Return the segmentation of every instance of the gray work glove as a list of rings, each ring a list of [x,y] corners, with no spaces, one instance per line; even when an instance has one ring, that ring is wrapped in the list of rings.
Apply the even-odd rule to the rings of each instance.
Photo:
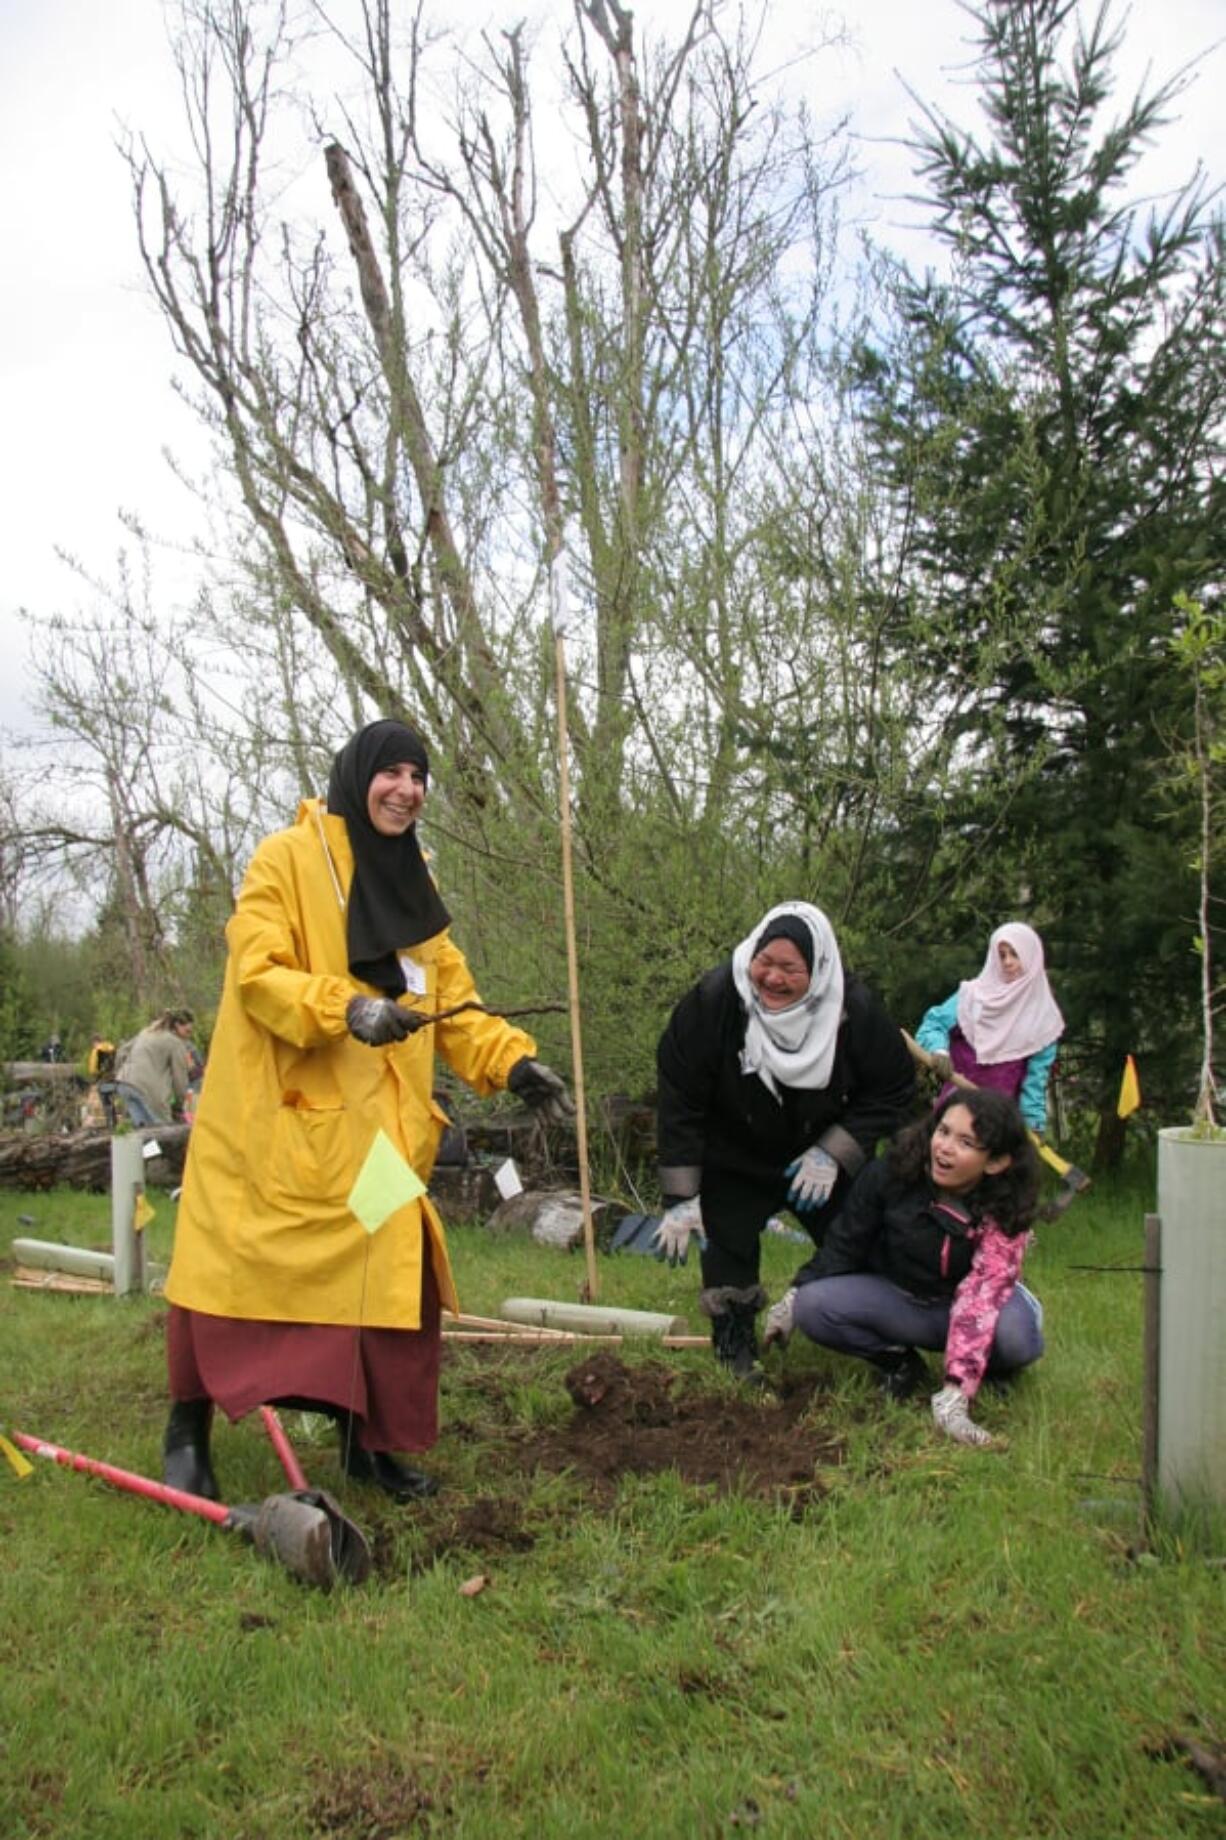
[[[969,1404],[960,1387],[954,1384],[947,1384],[931,1397],[932,1416],[939,1429],[956,1442],[979,1447],[991,1446],[995,1441],[990,1433],[972,1421],[969,1415]]]
[[[698,1196],[667,1204],[665,1213],[651,1240],[657,1259],[666,1260],[672,1268],[686,1263],[690,1238],[696,1235],[700,1249],[705,1248],[706,1240],[703,1230],[701,1207]]]
[[[575,1116],[575,1106],[563,1080],[550,1067],[526,1055],[513,1065],[507,1077],[507,1088],[539,1116],[546,1125],[562,1125]]]
[[[775,1345],[781,1348],[787,1345],[795,1326],[795,1306],[798,1292],[796,1286],[791,1286],[779,1300],[767,1312],[764,1320],[763,1351]]]
[[[793,1178],[788,1193],[788,1204],[797,1215],[815,1211],[829,1199],[839,1175],[839,1165],[831,1155],[819,1146],[813,1145],[790,1163],[783,1173]]]
[[[400,1042],[430,1020],[403,1007],[392,999],[358,996],[351,999],[346,1006],[346,1023],[350,1033],[355,1039],[368,1046],[384,1046]]]
[[[948,1082],[952,1075],[952,1064],[949,1052],[945,1050],[932,1050],[929,1054],[929,1066],[934,1075],[942,1082]]]

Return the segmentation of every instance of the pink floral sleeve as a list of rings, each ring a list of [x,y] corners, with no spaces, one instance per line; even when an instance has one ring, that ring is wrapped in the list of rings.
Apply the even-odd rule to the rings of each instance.
[[[945,1352],[945,1374],[948,1381],[958,1385],[968,1399],[975,1396],[987,1366],[999,1313],[1011,1294],[1020,1273],[1031,1235],[1027,1232],[1010,1238],[990,1218],[983,1220],[970,1271],[957,1288],[951,1306]]]

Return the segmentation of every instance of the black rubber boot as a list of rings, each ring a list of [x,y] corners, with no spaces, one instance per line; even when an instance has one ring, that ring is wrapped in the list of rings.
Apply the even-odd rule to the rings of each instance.
[[[756,1314],[768,1303],[767,1293],[759,1284],[740,1289],[726,1286],[703,1290],[699,1295],[699,1306],[711,1320],[713,1350],[717,1361],[726,1366],[735,1378],[749,1385],[764,1386],[769,1383],[759,1362],[755,1323]]]
[[[871,1363],[878,1371],[878,1384],[884,1396],[900,1403],[908,1399],[921,1388],[933,1391],[931,1374],[921,1355],[914,1348],[909,1347],[897,1350],[888,1350],[870,1357]]]
[[[211,1463],[209,1440],[213,1409],[212,1400],[205,1398],[173,1402],[163,1441],[163,1479],[167,1485],[211,1500],[219,1500],[220,1493]]]
[[[347,1412],[337,1416],[337,1423],[342,1472],[352,1481],[376,1487],[394,1499],[403,1502],[422,1499],[437,1493],[438,1481],[425,1472],[400,1462],[386,1452],[367,1452],[359,1443],[356,1422]]]

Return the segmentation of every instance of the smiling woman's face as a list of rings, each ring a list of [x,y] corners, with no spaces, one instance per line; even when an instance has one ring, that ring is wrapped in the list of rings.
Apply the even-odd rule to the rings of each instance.
[[[371,779],[367,793],[367,812],[373,826],[382,836],[393,837],[404,834],[417,819],[426,795],[427,775],[421,767],[413,763],[405,762],[381,769]]]
[[[781,938],[769,941],[750,962],[748,972],[750,981],[763,1007],[768,1010],[780,1010],[791,1006],[806,995],[810,982],[810,973],[802,953],[792,941]]]

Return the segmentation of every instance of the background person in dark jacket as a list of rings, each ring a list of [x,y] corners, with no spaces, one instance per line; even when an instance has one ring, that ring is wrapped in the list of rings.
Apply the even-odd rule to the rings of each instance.
[[[664,1216],[656,1237],[658,1249],[674,1263],[685,1258],[691,1236],[699,1237],[703,1285],[699,1303],[711,1320],[715,1355],[743,1379],[757,1373],[754,1318],[767,1299],[759,1282],[761,1233],[770,1217],[785,1205],[795,1212],[817,1243],[851,1178],[906,1117],[914,1097],[913,1064],[900,1032],[866,985],[844,971],[831,924],[817,907],[789,901],[772,909],[727,961],[706,974],[676,1007],[658,1046],[658,1143]]]

